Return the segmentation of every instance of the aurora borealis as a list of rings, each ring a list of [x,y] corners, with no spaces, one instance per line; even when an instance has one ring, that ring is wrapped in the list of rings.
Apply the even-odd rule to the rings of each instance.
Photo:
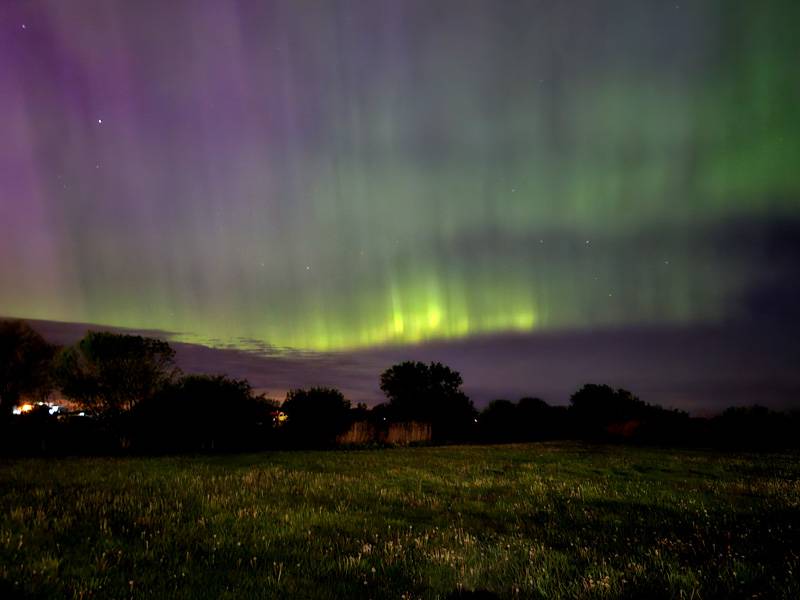
[[[796,289],[798,248],[774,249],[800,230],[800,45],[796,33],[800,4],[791,0],[756,2],[730,0],[569,2],[382,0],[311,2],[235,1],[9,0],[0,9],[0,315],[170,332],[173,340],[254,351],[348,352],[491,335],[713,327],[760,318],[765,295],[785,308]]]

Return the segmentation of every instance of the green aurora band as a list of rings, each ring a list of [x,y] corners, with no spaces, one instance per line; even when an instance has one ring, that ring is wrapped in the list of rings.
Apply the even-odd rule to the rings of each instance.
[[[95,14],[49,2],[25,8],[26,30],[2,41],[19,47],[0,58],[4,112],[14,121],[0,149],[5,194],[0,200],[0,314],[174,332],[174,338],[217,346],[328,351],[501,332],[711,322],[735,316],[739,299],[764,271],[753,249],[762,221],[800,218],[800,46],[796,32],[800,2],[705,2],[667,9],[659,2],[611,2],[604,11],[583,2],[570,9],[500,2],[452,3],[275,3],[270,13],[254,4],[173,3],[161,21],[136,3],[108,2]],[[50,58],[36,58],[24,38],[37,32],[51,46]],[[727,226],[750,222],[755,233],[740,248]]]

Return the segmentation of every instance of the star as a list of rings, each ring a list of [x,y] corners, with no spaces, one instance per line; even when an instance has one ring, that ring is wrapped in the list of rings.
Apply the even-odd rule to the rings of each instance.
[[[98,124],[102,124],[103,122],[104,121],[100,118],[98,118],[97,121]]]

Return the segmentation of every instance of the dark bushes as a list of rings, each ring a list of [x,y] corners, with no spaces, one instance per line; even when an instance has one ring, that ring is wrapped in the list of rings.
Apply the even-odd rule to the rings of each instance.
[[[478,437],[481,441],[492,443],[503,442],[520,442],[571,438],[573,430],[566,407],[551,406],[539,398],[524,397],[516,403],[505,400],[496,400],[490,403],[478,417],[479,426]]]
[[[760,406],[732,408],[711,419],[690,418],[687,413],[646,403],[627,390],[587,383],[571,396],[569,406],[551,406],[540,399],[494,400],[479,415],[462,389],[461,374],[440,363],[402,362],[381,373],[380,385],[389,401],[370,410],[363,403],[355,407],[336,389],[321,387],[291,390],[282,405],[255,394],[248,382],[223,376],[181,375],[175,365],[173,349],[163,340],[104,332],[89,332],[79,342],[58,352],[24,322],[0,322],[0,451],[4,454],[60,454],[83,453],[232,451],[279,447],[327,447],[338,443],[356,443],[481,442],[494,443],[560,439],[669,445],[685,445],[740,449],[800,448],[800,416],[796,413],[779,413]],[[54,387],[75,404],[65,410],[46,401]]]
[[[396,421],[415,421],[431,423],[433,440],[439,442],[459,442],[474,439],[476,418],[477,414],[471,401],[461,389],[463,381],[459,373],[440,363],[434,362],[427,365],[423,363],[407,361],[393,366],[382,373],[379,386],[388,398],[388,419]]]
[[[177,451],[251,450],[266,447],[274,442],[272,434],[272,414],[277,408],[276,404],[260,396],[254,396],[248,381],[219,376],[190,375],[168,385],[157,394],[139,403],[129,414],[129,427],[132,432],[133,447],[142,451],[172,452]]]
[[[347,431],[351,421],[350,401],[345,399],[342,393],[337,389],[316,387],[307,390],[297,389],[289,391],[280,409],[288,416],[287,424],[283,426],[282,437],[289,445],[304,447],[321,447],[334,445],[337,437]]]

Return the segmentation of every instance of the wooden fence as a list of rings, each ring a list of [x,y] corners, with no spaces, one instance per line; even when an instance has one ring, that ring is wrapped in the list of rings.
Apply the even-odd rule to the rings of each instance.
[[[352,424],[346,432],[337,437],[337,445],[362,445],[372,443],[382,443],[394,445],[406,445],[414,443],[421,443],[430,442],[432,435],[430,423],[412,422],[391,423],[386,426],[380,427],[367,421],[359,421]]]

